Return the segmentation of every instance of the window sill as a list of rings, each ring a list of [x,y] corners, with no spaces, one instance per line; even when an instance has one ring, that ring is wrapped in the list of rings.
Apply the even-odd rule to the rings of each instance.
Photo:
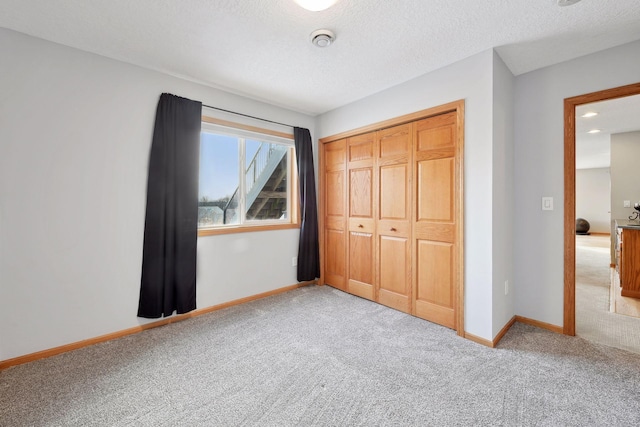
[[[291,229],[299,229],[300,227],[298,223],[287,223],[285,224],[252,225],[250,226],[245,225],[235,226],[231,226],[216,228],[204,228],[198,230],[198,237],[203,237],[215,235],[230,234],[236,233],[265,231]]]

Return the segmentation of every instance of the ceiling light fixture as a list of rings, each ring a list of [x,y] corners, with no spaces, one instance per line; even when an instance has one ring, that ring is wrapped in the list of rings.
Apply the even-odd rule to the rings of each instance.
[[[323,48],[328,46],[333,43],[335,39],[335,35],[332,31],[324,29],[320,29],[311,33],[310,37],[311,41],[315,46]]]
[[[584,114],[580,117],[587,118],[593,117],[598,115],[600,113],[594,112],[588,112]]]
[[[330,7],[338,1],[336,0],[294,0],[297,4],[306,9],[310,11],[321,11],[326,9]]]
[[[591,130],[590,130],[586,133],[593,134],[599,133],[602,131],[599,129],[593,129]]]
[[[569,6],[570,6],[579,2],[581,0],[558,0],[558,5],[562,7]]]

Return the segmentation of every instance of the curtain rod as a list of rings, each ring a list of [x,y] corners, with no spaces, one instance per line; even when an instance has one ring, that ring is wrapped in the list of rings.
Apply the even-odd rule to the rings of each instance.
[[[225,112],[237,115],[246,117],[263,121],[288,127],[294,128],[295,126],[279,122],[266,119],[258,117],[245,114],[232,111],[204,104],[202,104],[203,107],[207,107],[208,108]]]

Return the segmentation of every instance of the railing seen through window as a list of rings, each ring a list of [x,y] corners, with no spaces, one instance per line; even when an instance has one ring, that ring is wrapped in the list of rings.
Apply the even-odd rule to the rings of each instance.
[[[293,141],[279,137],[204,123],[201,135],[198,222],[199,229],[231,228],[241,226],[253,226],[271,224],[289,224],[295,222],[292,213],[292,182],[295,177],[292,173],[293,151]]]

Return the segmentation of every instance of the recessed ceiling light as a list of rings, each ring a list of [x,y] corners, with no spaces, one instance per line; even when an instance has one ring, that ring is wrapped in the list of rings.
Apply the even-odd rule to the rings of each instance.
[[[558,0],[558,5],[562,7],[569,6],[570,6],[579,2],[581,0]]]
[[[591,130],[590,130],[586,133],[593,134],[599,133],[602,131],[599,129],[593,129]]]
[[[596,112],[588,112],[584,114],[580,117],[587,118],[593,117],[598,115],[598,113]]]
[[[338,1],[336,0],[294,0],[297,4],[306,9],[312,11],[321,11],[326,9],[330,7]]]

